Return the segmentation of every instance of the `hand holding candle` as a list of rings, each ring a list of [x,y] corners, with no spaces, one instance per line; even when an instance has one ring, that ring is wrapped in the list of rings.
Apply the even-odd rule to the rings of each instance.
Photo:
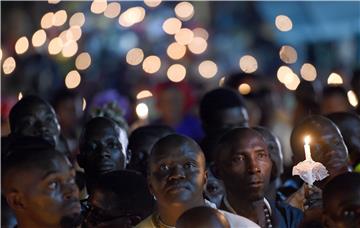
[[[305,156],[305,160],[301,162],[300,162],[295,166],[293,168],[292,174],[295,175],[299,175],[301,179],[311,186],[312,186],[315,181],[319,181],[323,179],[329,175],[327,170],[323,164],[322,163],[313,161],[311,156],[310,145],[310,136],[306,136],[304,140],[305,142],[304,146]]]

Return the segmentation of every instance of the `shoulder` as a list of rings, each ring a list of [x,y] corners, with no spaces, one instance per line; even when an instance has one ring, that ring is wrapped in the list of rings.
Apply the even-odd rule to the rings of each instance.
[[[242,216],[236,215],[223,210],[221,210],[219,209],[220,212],[223,213],[229,222],[230,226],[233,228],[241,227],[246,228],[259,228],[259,226],[257,224],[250,220]]]
[[[156,228],[154,224],[152,219],[153,215],[148,216],[146,219],[145,219],[141,221],[138,225],[135,226],[135,228]]]
[[[287,225],[286,227],[298,227],[301,222],[303,218],[303,213],[300,209],[293,207],[290,205],[286,203],[282,202],[277,202],[275,206],[276,209],[280,214],[284,221]]]

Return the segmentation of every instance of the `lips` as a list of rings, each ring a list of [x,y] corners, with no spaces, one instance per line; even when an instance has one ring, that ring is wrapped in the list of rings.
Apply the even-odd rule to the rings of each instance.
[[[167,192],[172,192],[176,191],[189,190],[189,186],[187,184],[183,183],[175,183],[177,184],[172,184],[167,186],[166,189]]]
[[[102,173],[104,173],[112,171],[115,169],[115,164],[111,162],[102,162],[104,163],[100,163],[97,167],[97,170]]]

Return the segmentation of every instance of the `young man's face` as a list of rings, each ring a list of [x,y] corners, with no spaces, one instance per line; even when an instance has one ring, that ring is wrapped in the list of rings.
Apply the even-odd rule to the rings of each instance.
[[[157,148],[156,154],[150,159],[150,164],[149,181],[150,189],[157,199],[158,205],[185,204],[191,204],[195,201],[202,199],[202,194],[207,177],[205,167],[205,162],[203,154],[192,146],[188,145],[184,145],[178,146],[179,145],[169,146],[169,145],[162,148]]]
[[[19,117],[15,123],[14,132],[26,136],[35,136],[40,137],[48,141],[53,144],[55,144],[60,133],[60,126],[54,111],[50,106],[44,103],[33,103],[33,105],[27,107],[23,107],[21,111],[22,113],[18,114]]]
[[[131,208],[127,208],[123,205],[129,205],[129,199],[122,199],[113,192],[105,191],[101,189],[95,189],[91,195],[89,199],[90,209],[88,214],[85,219],[86,227],[115,227],[128,228],[132,227],[141,221],[142,217],[140,215],[141,208],[138,208],[138,211],[135,211]]]
[[[22,205],[21,209],[17,208],[16,211],[23,215],[22,217],[33,221],[34,224],[45,227],[64,225],[72,225],[78,221],[80,213],[79,191],[75,182],[75,171],[68,160],[64,157],[57,156],[53,158],[46,168],[31,168],[30,170],[22,171],[15,177],[18,179],[16,186],[18,195],[21,199]]]
[[[119,133],[115,128],[114,124],[110,123],[99,122],[99,124],[95,124],[85,130],[84,139],[84,145],[82,149],[82,153],[84,154],[84,168],[86,173],[91,176],[97,176],[111,171],[120,170],[125,168],[125,156],[123,152],[122,145],[119,139]]]
[[[252,130],[249,129],[238,135],[237,139],[232,142],[233,144],[230,150],[223,150],[220,158],[219,173],[220,177],[223,181],[227,192],[231,192],[234,194],[240,194],[244,197],[246,197],[252,201],[256,201],[262,199],[264,196],[265,191],[269,183],[272,165],[266,145],[261,136]]]
[[[344,193],[340,191],[327,202],[328,206],[324,210],[324,223],[325,227],[348,228],[353,228],[360,227],[360,188],[356,189],[353,189],[353,191],[347,191]]]
[[[312,157],[315,161],[320,162],[328,169],[330,177],[334,177],[338,175],[347,171],[348,159],[348,154],[346,146],[340,133],[338,129],[331,125],[324,125],[321,131],[311,137],[311,143],[310,141],[311,149],[311,153]]]
[[[247,127],[249,119],[248,114],[245,108],[241,107],[232,107],[234,108],[229,108],[222,110],[216,111],[213,115],[213,121],[206,127],[214,134],[216,134],[220,132],[224,132],[233,128],[238,127]]]

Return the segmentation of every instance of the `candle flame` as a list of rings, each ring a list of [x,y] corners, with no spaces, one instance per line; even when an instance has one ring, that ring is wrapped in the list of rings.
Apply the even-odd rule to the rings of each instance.
[[[304,139],[305,144],[309,144],[311,140],[310,136],[306,136]]]

